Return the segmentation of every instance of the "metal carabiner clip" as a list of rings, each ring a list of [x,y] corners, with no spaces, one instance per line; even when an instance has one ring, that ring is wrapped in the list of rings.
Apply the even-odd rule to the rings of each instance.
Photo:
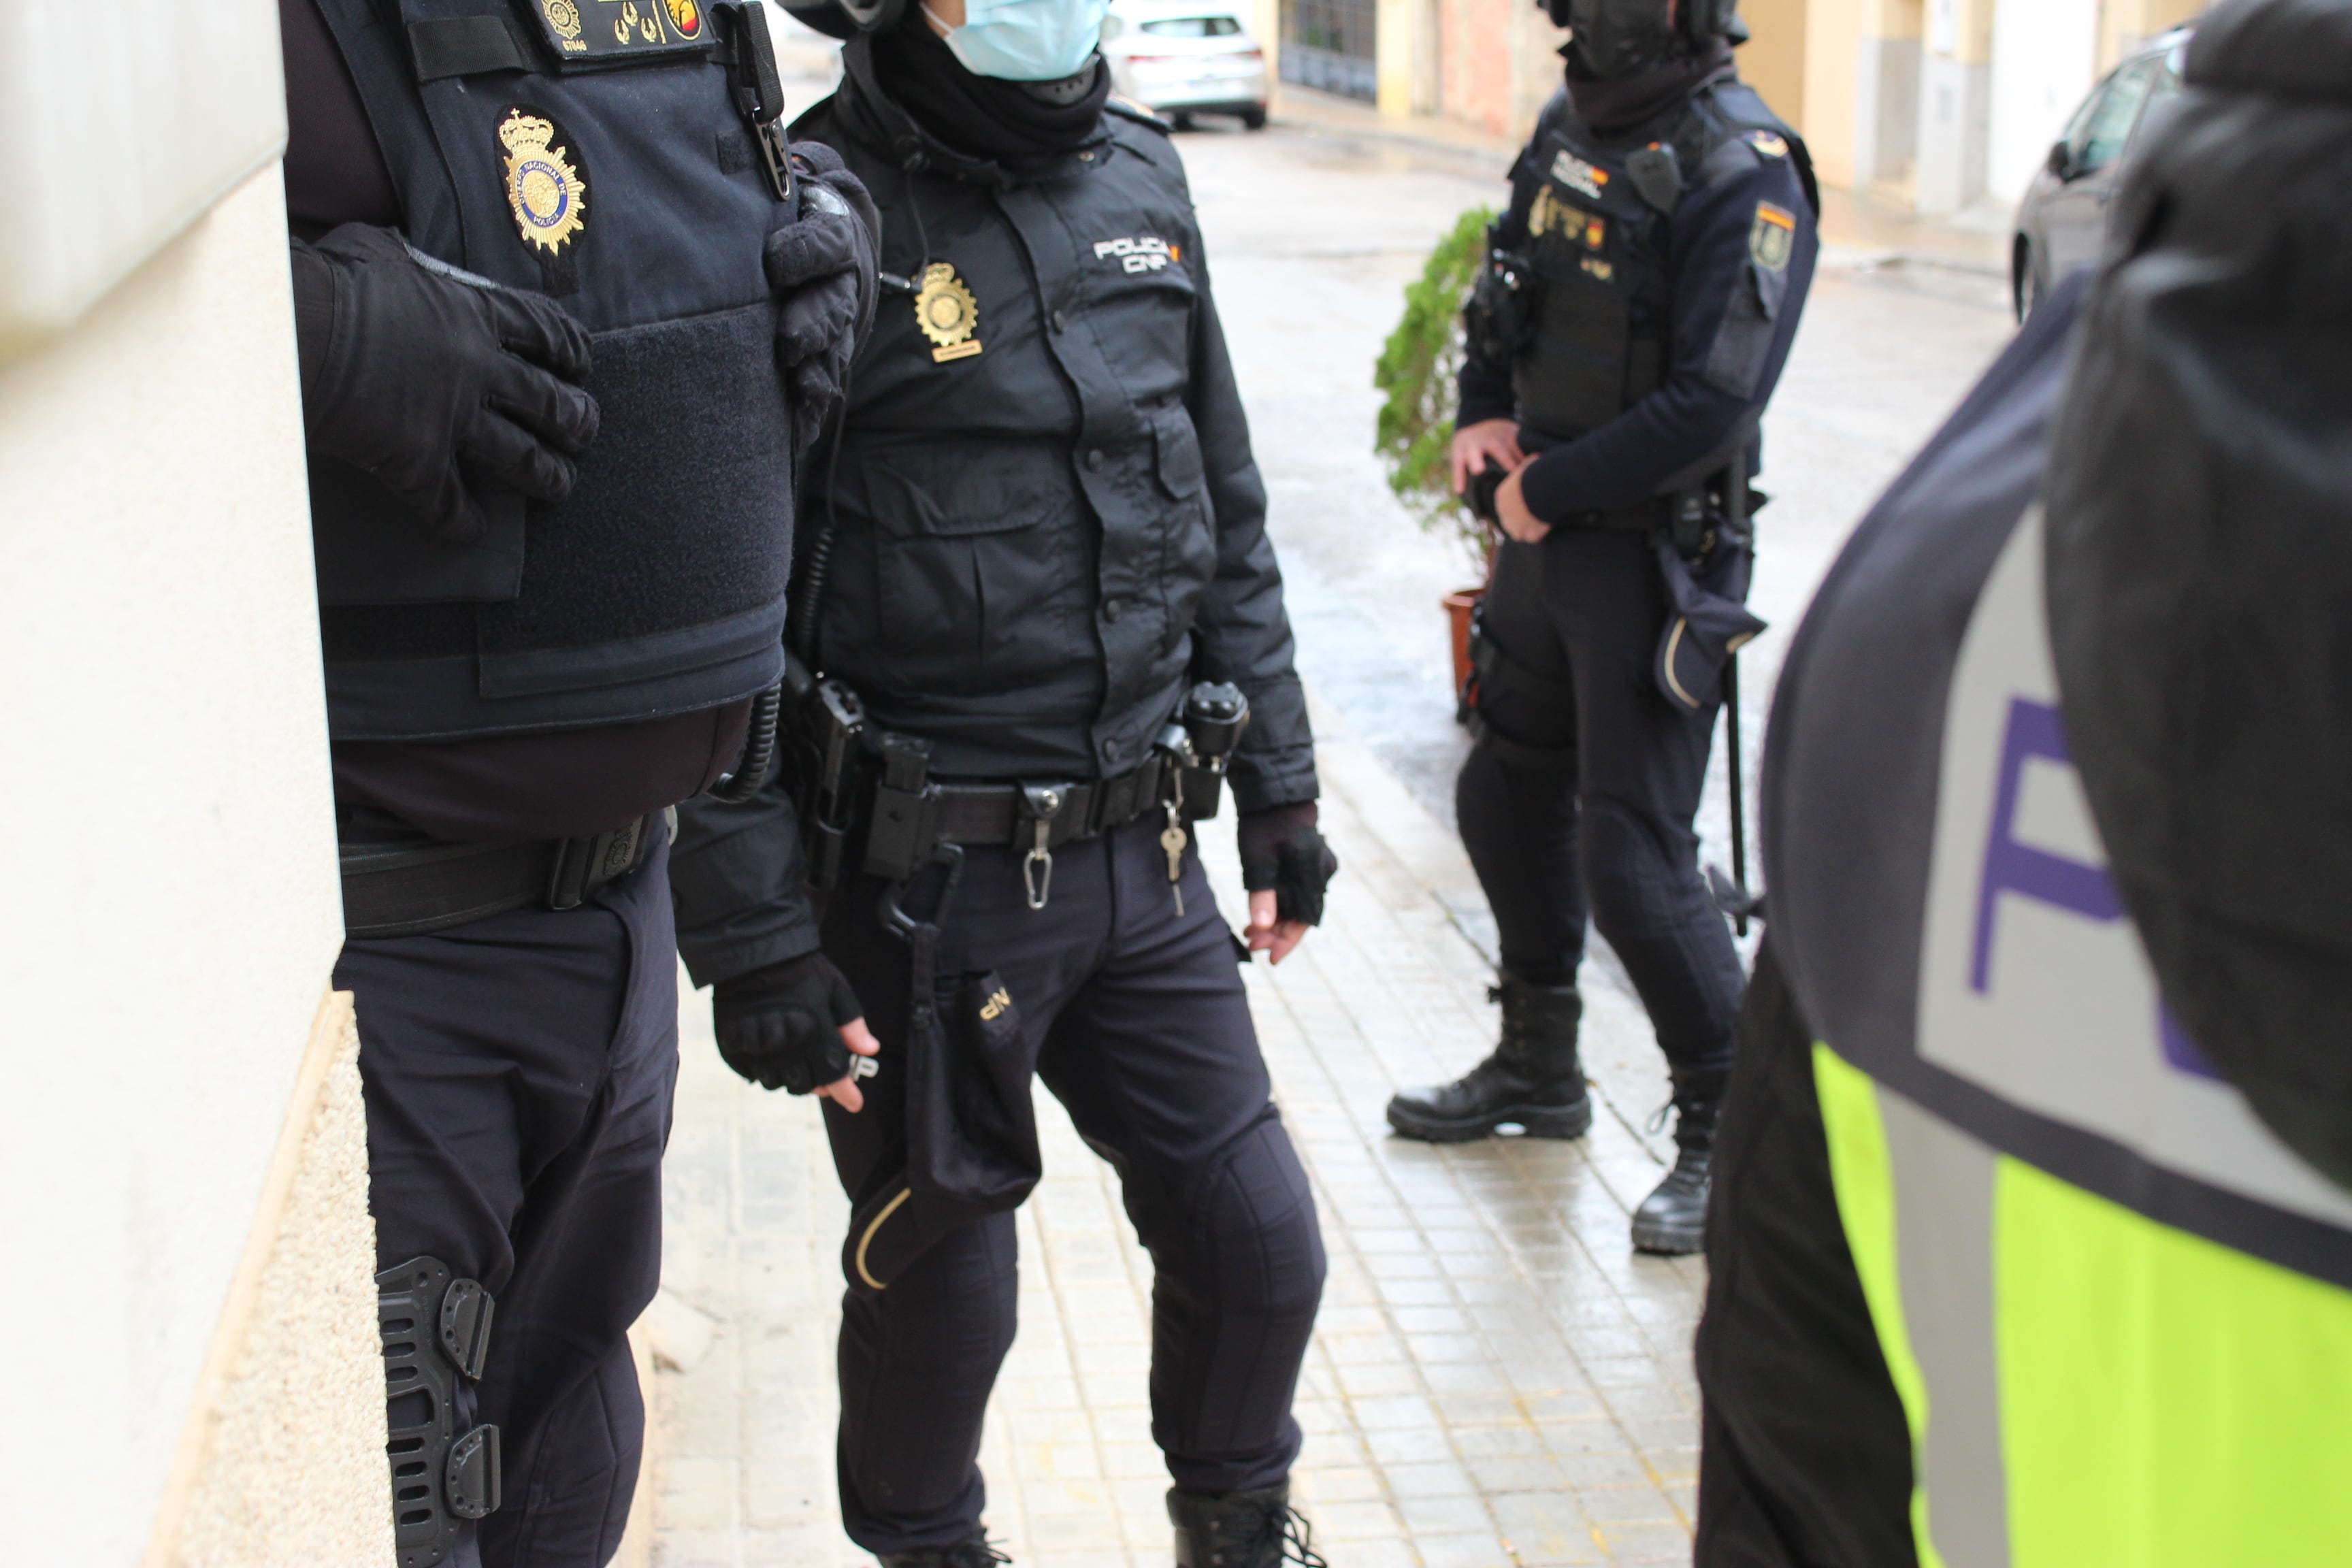
[[[1048,901],[1053,864],[1050,848],[1052,824],[1069,798],[1069,785],[1034,784],[1022,786],[1023,800],[1034,829],[1034,841],[1021,866],[1028,906],[1033,910],[1043,910]]]
[[[1033,910],[1042,910],[1047,905],[1054,860],[1047,846],[1050,834],[1050,822],[1041,818],[1034,824],[1034,844],[1024,860],[1022,869],[1028,907]]]

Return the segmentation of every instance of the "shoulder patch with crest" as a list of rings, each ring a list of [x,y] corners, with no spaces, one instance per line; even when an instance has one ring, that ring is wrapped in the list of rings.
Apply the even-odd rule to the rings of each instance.
[[[1796,221],[1791,213],[1770,203],[1759,202],[1751,227],[1749,246],[1751,257],[1757,264],[1769,271],[1777,273],[1786,270],[1792,252]]]
[[[1743,133],[1742,139],[1759,153],[1769,158],[1780,159],[1789,156],[1790,147],[1786,139],[1775,132],[1755,128]]]

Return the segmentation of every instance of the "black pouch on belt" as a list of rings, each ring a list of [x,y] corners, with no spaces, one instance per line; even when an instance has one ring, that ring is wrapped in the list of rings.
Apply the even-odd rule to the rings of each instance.
[[[844,1250],[844,1273],[853,1289],[882,1290],[950,1229],[1020,1205],[1043,1173],[1030,1091],[1029,1064],[1016,1005],[997,973],[991,973],[962,977],[953,996],[931,1010],[930,1026],[908,1040],[906,1066],[908,1164],[904,1172],[856,1207]]]

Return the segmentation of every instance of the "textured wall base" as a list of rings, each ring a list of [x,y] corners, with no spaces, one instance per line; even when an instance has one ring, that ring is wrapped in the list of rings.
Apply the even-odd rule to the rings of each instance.
[[[224,1312],[146,1563],[150,1568],[383,1568],[394,1561],[384,1455],[385,1418],[374,1285],[374,1229],[369,1214],[365,1125],[351,996],[332,992],[318,1014],[246,1259]]]

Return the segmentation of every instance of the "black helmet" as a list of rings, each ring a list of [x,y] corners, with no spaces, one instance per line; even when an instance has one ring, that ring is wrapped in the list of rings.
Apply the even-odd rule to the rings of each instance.
[[[830,37],[845,39],[858,32],[880,32],[896,24],[906,11],[906,0],[783,0],[784,9],[801,23]]]

